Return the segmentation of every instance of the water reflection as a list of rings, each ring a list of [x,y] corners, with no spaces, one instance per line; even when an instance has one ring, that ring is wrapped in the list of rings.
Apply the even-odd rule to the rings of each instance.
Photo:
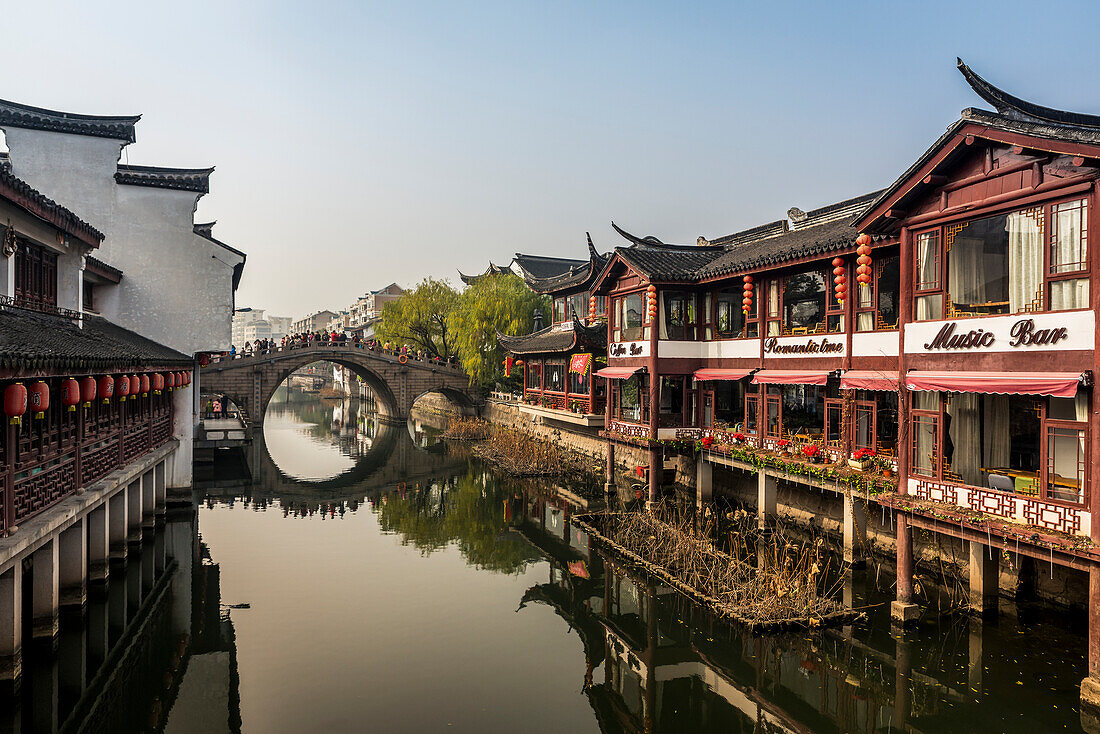
[[[406,427],[366,422],[363,410],[341,404],[293,406],[284,411],[292,458],[259,442],[239,464],[220,462],[201,491],[198,515],[178,509],[74,622],[63,619],[58,650],[28,656],[23,688],[0,712],[0,731],[333,732],[353,731],[568,732],[997,732],[1078,731],[1077,684],[1084,672],[1083,637],[1072,614],[1053,620],[1027,606],[988,625],[961,617],[898,636],[889,626],[887,604],[893,596],[891,569],[873,565],[846,577],[845,595],[871,612],[869,625],[761,638],[717,621],[698,607],[609,557],[569,520],[599,505],[590,488],[502,478],[461,449],[432,443],[433,418]],[[346,461],[336,474],[296,480],[285,463],[324,454],[332,446]]]

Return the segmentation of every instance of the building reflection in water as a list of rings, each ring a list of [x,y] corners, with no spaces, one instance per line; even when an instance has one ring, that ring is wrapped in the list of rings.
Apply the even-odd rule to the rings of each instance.
[[[170,506],[165,519],[143,533],[142,542],[131,545],[125,558],[113,561],[107,581],[90,586],[85,606],[63,609],[55,644],[36,645],[25,654],[24,674],[18,688],[0,692],[0,732],[79,732],[113,734],[117,732],[172,731],[240,732],[240,719],[232,622],[220,605],[218,568],[200,541],[193,507]]]

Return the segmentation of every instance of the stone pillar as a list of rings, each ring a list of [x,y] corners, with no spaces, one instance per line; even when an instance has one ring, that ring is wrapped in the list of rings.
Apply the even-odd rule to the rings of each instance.
[[[913,603],[913,546],[912,531],[908,522],[908,516],[903,513],[897,513],[897,535],[896,539],[897,553],[897,598],[891,605],[891,617],[894,622],[903,626],[910,624],[919,617],[919,607]]]
[[[866,531],[867,525],[866,504],[861,500],[853,496],[850,491],[843,494],[843,558],[845,563],[855,567],[863,567],[866,556],[867,536]]]
[[[1082,728],[1087,732],[1100,732],[1100,564],[1092,563],[1089,574],[1088,648],[1088,676],[1082,680],[1080,691]]]
[[[704,506],[710,503],[713,497],[713,465],[700,454],[696,460],[696,492],[697,510],[701,511]]]
[[[11,681],[18,680],[21,674],[22,616],[23,605],[22,600],[22,562],[17,560],[12,567],[0,575],[0,681]]]
[[[88,545],[86,517],[82,517],[59,535],[59,568],[60,602],[62,606],[84,607],[87,597],[87,572],[88,566],[87,551]]]
[[[141,480],[137,479],[131,482],[126,488],[127,520],[127,543],[132,544],[140,544],[142,536],[142,522],[143,518]]]
[[[109,522],[108,518],[109,508],[109,502],[103,502],[86,516],[87,534],[87,580],[89,584],[96,584],[105,582],[109,575]]]
[[[777,512],[777,481],[775,477],[766,474],[765,470],[758,470],[758,485],[757,506],[758,528],[766,528],[768,523],[776,518]]]
[[[983,545],[976,541],[969,541],[969,604],[971,611],[983,616],[995,614],[997,610],[999,586],[999,554],[992,547]]]
[[[162,459],[153,469],[154,493],[154,498],[155,512],[159,515],[165,515],[167,505],[166,498],[165,463]]]
[[[125,562],[128,524],[128,509],[127,492],[126,488],[120,488],[108,501],[107,513],[109,556],[110,560]]]
[[[154,470],[151,468],[141,476],[142,512],[142,527],[150,530],[154,527],[156,510],[155,501]]]
[[[32,554],[32,633],[34,638],[54,639],[58,631],[59,596],[59,542],[55,537]]]

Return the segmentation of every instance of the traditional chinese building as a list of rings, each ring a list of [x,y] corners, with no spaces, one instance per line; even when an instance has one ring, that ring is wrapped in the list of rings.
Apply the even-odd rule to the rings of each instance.
[[[1089,248],[1100,167],[1100,117],[1054,110],[1023,101],[985,82],[959,61],[962,76],[995,111],[969,109],[887,189],[807,212],[791,208],[786,218],[689,247],[623,233],[630,245],[615,249],[591,290],[608,298],[608,402],[609,472],[613,472],[616,443],[650,447],[650,498],[658,495],[663,439],[704,439],[697,480],[701,497],[709,493],[714,466],[756,475],[758,512],[775,513],[777,479],[821,490],[823,473],[799,469],[823,456],[855,462],[867,476],[861,485],[834,471],[835,487],[860,487],[897,512],[898,600],[893,612],[901,622],[914,618],[912,526],[949,536],[969,546],[971,605],[983,611],[995,604],[1001,550],[1091,575],[1090,676],[1082,690],[1095,700],[1100,672],[1100,523],[1091,522],[1100,479],[1091,468],[1100,437],[1093,387],[1097,353],[1097,278]],[[846,495],[843,524],[846,552],[867,516]]]
[[[549,327],[541,328],[541,319],[537,318],[535,332],[524,336],[497,335],[498,342],[522,372],[524,385],[522,410],[542,417],[590,427],[602,426],[604,421],[605,383],[592,379],[595,365],[606,364],[606,317],[605,298],[592,296],[591,287],[608,258],[598,253],[588,238],[589,260],[581,261],[539,257],[517,254],[514,263],[521,265],[526,284],[534,291],[548,296],[552,302]],[[551,262],[558,269],[555,273],[548,269]],[[538,277],[534,272],[550,273]]]

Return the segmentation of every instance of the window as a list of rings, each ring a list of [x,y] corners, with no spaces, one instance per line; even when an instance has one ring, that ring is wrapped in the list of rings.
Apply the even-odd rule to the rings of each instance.
[[[867,287],[856,284],[856,331],[894,330],[898,328],[899,313],[900,257],[892,256],[878,261],[873,265],[875,278]]]
[[[1083,503],[1086,479],[1088,399],[1084,392],[1075,399],[1044,398],[1033,396],[962,393],[914,393],[913,428],[913,474],[978,487],[1074,503]]]
[[[834,447],[841,447],[843,440],[843,401],[839,399],[827,399],[825,402],[825,441],[827,445]]]
[[[50,250],[19,239],[15,260],[15,297],[18,303],[31,307],[57,307],[57,254]]]
[[[643,422],[642,398],[643,390],[640,376],[635,375],[625,380],[616,380],[618,397],[616,414],[619,419],[634,422]]]
[[[783,312],[783,333],[817,333],[823,330],[825,325],[826,297],[825,278],[821,272],[813,271],[786,276],[783,284],[782,296]]]
[[[916,235],[916,259],[915,290],[916,320],[927,320],[1076,309],[1088,306],[1087,200],[1079,199],[949,225]],[[1046,232],[1049,217],[1049,238]]]
[[[541,390],[542,364],[529,361],[525,365],[525,384],[527,389],[532,390]]]
[[[547,362],[545,365],[545,378],[543,390],[547,391],[564,392],[566,364],[560,362]]]
[[[685,376],[661,376],[660,383],[659,425],[666,426],[685,426],[684,410],[685,402]]]
[[[757,337],[759,327],[757,317],[757,304],[755,298],[748,314],[743,311],[743,303],[744,293],[743,289],[724,289],[715,293],[715,305],[714,316],[715,332],[718,338]]]
[[[725,380],[714,382],[714,425],[720,428],[727,428],[740,429],[744,413],[745,385],[743,380]]]
[[[643,335],[643,293],[639,292],[627,295],[617,299],[616,320],[619,333],[617,341],[635,341],[641,339]]]
[[[782,438],[782,402],[779,388],[774,386],[768,386],[765,395],[765,434],[767,437],[778,438]]]
[[[773,279],[768,282],[767,297],[767,336],[779,336],[781,332],[780,315],[780,301],[779,296],[780,284],[778,279]]]
[[[588,395],[591,369],[582,374],[571,371],[568,372],[568,392],[572,394],[583,395]]]
[[[585,293],[580,293],[565,297],[565,321],[572,321],[574,316],[579,319],[583,319],[587,317],[588,307],[588,301]]]
[[[84,311],[95,311],[94,285],[86,280],[82,284],[82,303]]]
[[[662,308],[660,330],[659,337],[663,339],[680,340],[694,340],[695,309],[695,299],[693,294],[674,291],[666,291],[661,293]]]
[[[745,387],[744,428],[744,433],[756,435],[758,432],[759,402],[760,398],[759,386],[751,383]]]

